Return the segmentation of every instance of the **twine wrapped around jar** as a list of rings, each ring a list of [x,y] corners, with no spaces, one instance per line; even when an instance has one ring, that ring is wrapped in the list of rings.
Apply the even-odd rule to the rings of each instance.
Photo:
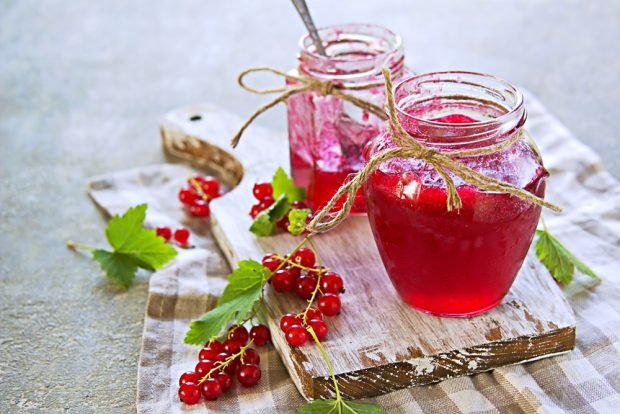
[[[230,142],[234,149],[238,144],[242,135],[249,125],[261,114],[280,103],[285,102],[289,97],[302,92],[314,91],[324,96],[330,95],[351,103],[356,106],[368,112],[373,114],[383,120],[387,120],[384,108],[345,92],[369,89],[381,86],[382,83],[367,83],[363,85],[345,85],[341,83],[328,80],[320,80],[303,75],[297,76],[286,73],[270,67],[254,67],[246,70],[240,73],[237,80],[240,87],[249,92],[261,95],[279,93],[281,94],[268,103],[258,108],[248,119],[235,134]],[[264,89],[256,89],[245,84],[244,78],[250,73],[267,72],[295,82],[297,84],[287,85],[278,88]]]
[[[516,134],[510,139],[494,145],[479,148],[441,152],[426,146],[407,133],[400,123],[396,115],[395,104],[390,72],[386,67],[381,70],[385,79],[386,97],[386,106],[391,137],[398,147],[388,149],[371,158],[365,166],[351,179],[341,186],[325,207],[317,213],[311,222],[307,226],[308,231],[315,233],[325,232],[336,226],[346,218],[353,204],[356,193],[374,170],[385,161],[395,158],[415,158],[425,162],[438,172],[446,183],[447,193],[447,210],[459,209],[463,204],[457,192],[455,184],[449,172],[459,177],[463,181],[482,190],[510,194],[522,199],[557,212],[561,211],[560,207],[532,194],[525,190],[502,181],[485,175],[463,165],[455,159],[461,157],[484,155],[500,151],[513,145],[520,139],[523,132]],[[341,209],[335,213],[331,211],[342,196],[346,197]]]

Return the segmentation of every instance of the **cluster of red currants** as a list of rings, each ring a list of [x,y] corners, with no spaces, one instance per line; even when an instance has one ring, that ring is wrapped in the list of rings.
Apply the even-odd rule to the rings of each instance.
[[[257,201],[251,208],[249,214],[252,219],[255,219],[260,213],[273,205],[275,201],[273,197],[273,187],[271,183],[267,182],[256,182],[252,191],[254,196]],[[278,228],[282,230],[287,231],[289,224],[288,212],[277,222]],[[304,209],[308,208],[304,202],[300,201],[296,201],[291,204],[291,209]],[[312,218],[312,214],[309,214],[307,221],[309,222]]]
[[[164,238],[166,242],[170,242],[173,239],[179,246],[184,247],[188,245],[190,235],[190,231],[185,227],[181,227],[175,230],[173,234],[172,230],[168,227],[164,226],[160,226],[156,228],[156,232],[157,236]]]
[[[251,387],[257,384],[261,377],[260,360],[259,353],[250,345],[263,346],[271,339],[269,329],[264,325],[260,324],[252,327],[249,332],[244,326],[235,326],[230,328],[227,335],[227,339],[222,342],[216,340],[208,342],[204,348],[200,351],[198,357],[199,361],[196,365],[194,371],[185,372],[180,378],[178,395],[182,402],[190,405],[197,404],[203,396],[206,401],[213,401],[231,388],[234,376],[243,387]]]
[[[187,184],[181,188],[178,194],[178,198],[185,207],[190,215],[194,217],[208,217],[210,213],[209,202],[213,199],[220,197],[222,195],[220,191],[220,183],[215,177],[209,176],[194,175],[187,180]]]
[[[311,338],[307,328],[311,327],[319,340],[325,339],[328,333],[328,328],[322,316],[331,317],[340,314],[341,307],[340,294],[344,292],[343,281],[340,275],[321,266],[316,266],[316,256],[312,249],[305,247],[301,247],[288,258],[283,258],[273,254],[268,254],[263,257],[262,264],[273,272],[269,282],[273,289],[281,293],[294,292],[300,298],[309,302],[308,306],[300,314],[291,313],[284,315],[280,321],[280,327],[285,334],[286,341],[292,346],[301,346]],[[310,306],[316,302],[316,308]]]

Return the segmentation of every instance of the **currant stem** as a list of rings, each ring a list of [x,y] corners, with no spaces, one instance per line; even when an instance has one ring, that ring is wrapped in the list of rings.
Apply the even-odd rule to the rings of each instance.
[[[318,268],[319,269],[317,277],[317,282],[314,290],[311,297],[308,301],[308,304],[304,310],[302,320],[303,324],[306,324],[307,314],[320,290],[320,282],[324,271],[320,257],[316,248],[312,240],[312,236],[308,236],[307,238],[309,245],[313,252],[317,260]]]
[[[92,246],[78,243],[68,240],[66,243],[66,247],[72,250],[86,250],[92,252],[96,250],[97,248]]]
[[[315,272],[315,269],[298,264],[287,258],[277,255],[275,255],[272,257],[293,267],[294,267],[310,272]],[[294,251],[290,254],[294,254],[295,251]]]
[[[548,232],[548,227],[547,229],[546,223],[544,219],[544,217],[541,213],[540,220],[543,226],[544,231],[547,232]]]
[[[310,325],[307,330],[313,338],[319,349],[326,364],[334,385],[335,390],[336,394],[336,401],[341,401],[341,397],[338,385],[333,368],[325,351],[313,328]]]
[[[209,197],[204,191],[201,185],[198,181],[191,177],[187,180],[194,188],[203,201],[209,201]]]
[[[197,385],[200,385],[209,378],[213,373],[226,367],[233,361],[239,357],[243,357],[246,351],[253,343],[255,339],[251,339],[247,344],[240,348],[238,352],[234,354],[229,356],[225,361],[220,361],[216,362],[213,368],[206,374],[200,379]]]
[[[290,264],[298,266],[300,266],[291,261],[287,258],[282,257],[278,255],[273,255],[276,259],[280,260],[280,263],[278,267],[272,272],[270,276],[274,274],[279,270],[280,270],[286,266],[284,265]],[[308,241],[308,237],[304,237],[300,243],[293,249],[289,255],[289,256],[294,254]],[[304,269],[308,269],[310,268],[306,268]]]

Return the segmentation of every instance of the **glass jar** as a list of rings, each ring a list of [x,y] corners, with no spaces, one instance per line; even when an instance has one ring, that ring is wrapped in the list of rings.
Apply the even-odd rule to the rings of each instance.
[[[307,204],[316,211],[326,205],[349,174],[356,172],[364,166],[363,151],[366,144],[382,130],[384,122],[378,117],[336,97],[310,91],[293,95],[287,100],[291,169],[292,175],[297,185],[305,188],[307,192]],[[318,54],[311,39],[308,35],[300,39],[299,66],[291,73],[362,89],[344,91],[382,107],[385,101],[384,84],[380,69],[386,65],[397,80],[404,74],[404,58],[401,37],[384,28],[363,24],[351,24],[323,28],[318,31],[327,53],[327,57]],[[352,212],[365,212],[365,203],[361,190],[356,198]]]
[[[523,262],[533,238],[541,210],[539,206],[508,194],[482,191],[453,176],[463,207],[449,212],[446,207],[447,195],[445,184],[437,172],[424,162],[414,159],[392,159],[383,163],[371,174],[364,187],[370,224],[385,267],[397,291],[405,302],[418,310],[440,316],[466,317],[485,312],[499,304],[510,288]],[[416,76],[399,83],[394,90],[398,118],[407,132],[416,139],[439,151],[450,151],[484,147],[509,139],[520,133],[526,120],[526,110],[521,92],[509,83],[488,75],[465,72],[442,72]],[[521,134],[517,142],[504,150],[485,155],[462,157],[455,160],[474,170],[524,189],[540,197],[544,196],[547,172],[538,153]],[[395,145],[386,131],[371,142],[366,151],[367,158]]]

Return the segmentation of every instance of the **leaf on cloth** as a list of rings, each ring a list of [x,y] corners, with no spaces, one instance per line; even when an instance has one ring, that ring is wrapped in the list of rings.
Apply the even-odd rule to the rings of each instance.
[[[134,280],[137,269],[141,268],[149,270],[157,270],[174,258],[177,253],[173,247],[166,243],[164,239],[157,236],[154,230],[145,229],[143,226],[147,208],[147,204],[142,204],[135,207],[129,208],[122,216],[116,215],[110,220],[106,228],[106,237],[113,250],[93,249],[92,258],[99,263],[102,269],[110,279],[125,289],[129,288]]]
[[[106,274],[109,279],[125,289],[129,288],[133,282],[135,275],[139,266],[137,262],[130,256],[120,253],[115,253],[100,249],[98,249],[93,251],[92,256],[95,261],[99,262],[101,268]]]
[[[572,282],[576,267],[582,273],[600,281],[600,277],[590,268],[582,262],[572,253],[556,238],[545,229],[543,230],[537,230],[538,239],[535,246],[535,250],[538,258],[556,280],[563,284],[569,284]]]
[[[229,282],[218,302],[216,307],[191,323],[184,340],[185,344],[201,345],[216,337],[227,328],[230,321],[234,319],[237,324],[242,323],[253,309],[255,305],[262,297],[262,289],[267,282],[271,273],[268,268],[253,260],[244,260],[239,263],[239,267],[229,276]]]
[[[308,404],[301,406],[296,410],[296,414],[387,414],[384,408],[378,404],[358,402],[347,401],[340,399],[335,400],[315,400]]]

